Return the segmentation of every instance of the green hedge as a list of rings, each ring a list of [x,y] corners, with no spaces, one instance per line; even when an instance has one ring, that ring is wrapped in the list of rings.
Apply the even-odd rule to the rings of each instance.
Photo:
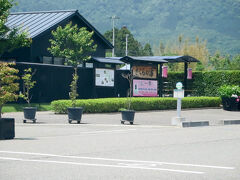
[[[212,71],[206,72],[208,71],[200,72],[193,72],[193,78],[192,80],[188,80],[188,90],[192,90],[192,95],[199,96],[219,96],[217,89],[223,85],[240,85],[240,71],[238,70],[227,70],[225,71]],[[184,73],[182,72],[168,72],[168,78],[164,81],[168,81],[170,85],[170,88],[175,89],[176,82],[180,81],[183,82]]]
[[[115,112],[119,111],[120,108],[126,108],[126,104],[127,98],[104,98],[102,99],[89,99],[77,100],[77,106],[79,107],[83,107],[85,113],[92,113],[111,112]],[[174,98],[165,98],[155,97],[153,98],[132,98],[132,109],[137,110],[135,111],[155,110],[159,110],[176,109],[177,100]],[[219,107],[221,103],[221,99],[217,97],[187,97],[182,99],[182,108],[190,108],[211,107]],[[69,100],[56,100],[51,103],[52,109],[53,109],[55,113],[67,113],[67,108],[71,106],[71,101]]]

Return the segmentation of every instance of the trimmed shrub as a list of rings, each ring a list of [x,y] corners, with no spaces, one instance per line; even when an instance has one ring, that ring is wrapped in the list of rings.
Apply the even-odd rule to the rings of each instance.
[[[192,95],[197,96],[211,96],[211,97],[215,96],[219,96],[218,89],[220,87],[224,85],[240,85],[240,71],[238,70],[224,70],[226,71],[221,71],[197,72],[193,72],[193,79],[189,80],[187,80],[188,86],[188,90],[190,90],[193,92]],[[175,89],[176,82],[180,81],[183,82],[184,78],[184,73],[182,72],[169,72],[167,80],[171,86],[170,87],[171,89]]]
[[[116,112],[121,108],[126,108],[127,100],[127,98],[104,98],[100,99],[80,99],[76,101],[76,106],[79,107],[83,107],[85,113],[93,113],[112,112]],[[177,103],[177,99],[173,98],[148,97],[144,98],[137,98],[133,97],[132,100],[132,109],[138,111],[155,110],[159,110],[176,109]],[[182,99],[182,108],[191,108],[212,107],[219,107],[221,103],[221,99],[218,97],[187,97]],[[52,109],[53,109],[55,113],[67,113],[67,108],[72,106],[71,105],[71,100],[56,100],[51,103]]]
[[[230,85],[223,85],[225,86],[221,86],[218,90],[220,97],[229,98],[231,98],[233,96],[238,96],[236,97],[240,96],[240,86]]]

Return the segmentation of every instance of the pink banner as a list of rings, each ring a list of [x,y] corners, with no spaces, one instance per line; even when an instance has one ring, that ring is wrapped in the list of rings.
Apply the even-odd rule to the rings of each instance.
[[[187,75],[187,79],[192,79],[192,68],[188,68],[188,69],[187,73],[188,71]]]
[[[168,67],[166,66],[162,66],[162,76],[163,78],[167,78],[168,72]]]
[[[158,96],[157,87],[157,80],[133,80],[133,96],[139,96],[154,97]]]

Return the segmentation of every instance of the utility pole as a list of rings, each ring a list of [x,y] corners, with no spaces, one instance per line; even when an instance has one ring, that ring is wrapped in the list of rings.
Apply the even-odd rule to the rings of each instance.
[[[115,44],[115,20],[117,19],[121,19],[115,15],[114,15],[111,17],[110,18],[112,21],[113,35],[112,41],[113,40],[112,42],[113,46],[112,53],[112,57],[116,56],[115,55],[114,49],[115,47],[114,48]]]
[[[125,54],[127,57],[128,53],[128,38],[129,34],[126,34],[126,49]]]

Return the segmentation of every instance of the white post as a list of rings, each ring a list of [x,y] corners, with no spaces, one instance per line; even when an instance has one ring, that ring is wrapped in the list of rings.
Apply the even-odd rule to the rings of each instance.
[[[127,57],[128,53],[128,38],[129,34],[126,34],[126,50],[125,54]]]
[[[120,19],[120,18],[114,15],[115,16],[110,17],[112,20],[112,24],[113,28],[112,26],[113,30],[113,34],[112,41],[113,46],[112,53],[112,57],[116,56],[115,55],[115,46],[114,48],[115,44],[115,19]]]
[[[174,125],[181,125],[184,120],[185,122],[185,118],[183,117],[181,117],[181,105],[182,101],[181,103],[182,98],[184,98],[184,90],[182,88],[182,83],[180,82],[179,81],[176,85],[177,89],[174,89],[174,98],[177,98],[177,117],[173,117],[171,122],[173,126]]]
[[[180,118],[181,118],[181,98],[178,98],[177,101],[177,117]]]

